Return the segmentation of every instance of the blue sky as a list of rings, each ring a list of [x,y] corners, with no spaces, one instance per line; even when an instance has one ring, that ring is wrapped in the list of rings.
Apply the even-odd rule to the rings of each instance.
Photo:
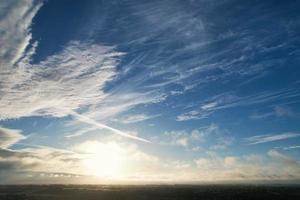
[[[297,9],[300,5],[298,1],[236,1],[232,0],[216,1],[201,0],[197,1],[135,1],[131,0],[99,1],[52,1],[17,0],[0,2],[0,183],[94,183],[201,182],[237,181],[244,182],[278,181],[297,182],[300,177],[300,92],[299,45],[300,17]]]

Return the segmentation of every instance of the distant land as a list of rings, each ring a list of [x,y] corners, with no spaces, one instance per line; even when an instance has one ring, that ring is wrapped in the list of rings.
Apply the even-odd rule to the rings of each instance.
[[[0,199],[3,200],[84,200],[113,200],[117,199],[128,200],[168,199],[181,200],[191,199],[214,200],[222,199],[223,200],[237,200],[270,199],[275,200],[300,199],[300,185],[223,185],[220,184],[216,185],[138,185],[134,186],[116,185],[5,185],[0,186]]]

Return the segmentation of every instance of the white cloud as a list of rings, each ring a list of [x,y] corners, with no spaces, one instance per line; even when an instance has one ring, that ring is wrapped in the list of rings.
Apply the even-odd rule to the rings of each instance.
[[[206,157],[199,158],[194,160],[195,165],[199,169],[198,176],[206,179],[215,181],[219,180],[236,181],[234,180],[243,181],[255,181],[268,180],[272,181],[285,180],[296,180],[300,178],[299,174],[300,170],[300,166],[298,162],[292,158],[278,152],[274,150],[270,150],[267,154],[269,158],[264,155],[248,155],[240,157],[230,156],[221,156],[217,154],[209,155]]]
[[[79,109],[85,109],[87,115],[91,115],[95,114],[97,119],[106,119],[123,111],[127,110],[136,105],[140,104],[160,101],[161,94],[155,95],[151,91],[147,93],[119,92],[104,93],[104,88],[107,82],[115,78],[117,74],[116,69],[120,57],[124,54],[116,51],[112,47],[75,41],[69,42],[62,51],[48,57],[44,60],[38,63],[31,64],[31,57],[35,52],[37,42],[32,41],[32,45],[28,43],[31,38],[30,27],[32,19],[43,4],[28,0],[23,1],[17,1],[1,2],[0,8],[3,14],[0,20],[0,26],[2,38],[1,43],[2,46],[0,54],[1,65],[0,78],[0,90],[2,97],[0,100],[0,120],[24,117],[29,116],[45,116],[62,117],[71,114],[78,119],[82,119],[84,115],[79,114],[75,112]],[[125,136],[129,135],[85,116],[84,122],[102,128],[108,129],[114,132]],[[94,108],[89,110],[90,105]],[[143,120],[140,118],[134,120]],[[102,113],[106,113],[105,117]]]
[[[289,132],[285,132],[287,133],[275,134],[260,135],[252,136],[244,139],[251,145],[255,144],[266,143],[276,141],[284,140],[297,137],[300,137],[300,135],[299,133]]]
[[[188,145],[188,138],[186,137],[180,137],[176,139],[175,138],[174,144],[177,145],[187,147]]]
[[[176,117],[176,121],[184,121],[193,120],[207,118],[210,114],[210,112],[204,112],[193,110],[191,111],[190,111],[186,113],[181,114]]]
[[[184,130],[180,130],[165,132],[163,136],[159,137],[159,139],[158,143],[165,145],[168,145],[181,146],[193,151],[202,150],[204,147],[209,149],[216,150],[223,150],[225,149],[233,143],[234,139],[233,137],[227,135],[226,131],[225,130],[221,130],[216,124],[211,124],[211,125],[197,129],[195,129],[189,132]],[[209,145],[205,144],[209,142]]]
[[[172,161],[168,163],[166,167],[169,167],[181,170],[182,169],[188,169],[192,166],[191,165],[189,162],[178,160],[174,160],[176,161]]]
[[[209,159],[203,158],[198,158],[200,159],[195,159],[194,162],[195,162],[197,167],[203,169],[208,169],[212,167],[213,166],[210,161]]]
[[[300,166],[299,162],[292,158],[277,151],[278,150],[271,149],[273,150],[268,151],[268,154],[269,156],[282,162],[285,164],[293,164],[298,165],[299,168]]]
[[[0,88],[3,98],[0,99],[0,119],[4,119],[17,118],[27,116],[41,116],[48,115],[56,117],[62,117],[68,115],[72,115],[78,120],[102,129],[107,129],[113,132],[133,139],[146,140],[133,136],[94,120],[88,117],[74,112],[80,108],[85,108],[89,106],[95,106],[102,103],[107,95],[103,90],[106,83],[114,78],[116,74],[116,66],[118,62],[117,58],[123,54],[115,52],[112,47],[101,46],[93,44],[84,44],[75,41],[68,44],[64,50],[55,55],[49,57],[44,61],[37,64],[28,64],[25,59],[8,72],[0,74],[4,87]],[[118,109],[116,113],[121,112]]]
[[[21,140],[26,138],[21,132],[20,130],[10,129],[4,128],[0,128],[0,175],[1,179],[9,174],[9,179],[17,175],[18,173],[27,172],[27,175],[31,173],[37,172],[54,173],[59,172],[68,174],[75,173],[80,174],[80,165],[79,161],[81,157],[75,153],[70,151],[42,146],[36,146],[32,148],[33,145],[27,145],[32,147],[15,150],[10,149],[11,146],[17,143]]]
[[[275,105],[272,111],[263,113],[255,113],[250,116],[251,119],[261,119],[271,117],[275,117],[273,116],[280,117],[291,117],[295,115],[295,114],[292,110],[292,109],[286,106]]]
[[[256,113],[250,116],[250,118],[255,119],[259,119],[268,117],[272,116],[281,117],[290,117],[296,114],[287,106],[280,106],[276,105],[276,101],[285,100],[291,98],[295,95],[299,95],[299,89],[295,87],[288,87],[283,89],[274,91],[267,91],[253,95],[240,96],[231,91],[222,93],[214,96],[209,97],[193,105],[193,111],[185,112],[177,116],[176,120],[181,121],[194,120],[206,118],[213,114],[215,112],[222,110],[239,107],[245,107],[269,102],[269,105],[274,106],[273,112],[261,113],[263,114]]]
[[[152,119],[159,116],[160,115],[152,115],[140,114],[136,114],[134,115],[130,115],[124,116],[118,119],[113,120],[115,121],[127,124],[132,123],[140,122],[143,121],[147,120]]]
[[[294,146],[283,147],[284,151],[285,150],[297,149],[300,148],[300,145],[292,145]]]
[[[219,104],[216,102],[212,102],[205,104],[200,107],[204,110],[208,110],[213,108]]]
[[[12,177],[16,175],[20,172],[26,172],[28,175],[32,173],[57,173],[76,174],[80,175],[83,174],[81,161],[84,156],[66,150],[58,149],[47,147],[39,147],[37,148],[25,148],[17,150],[3,149],[0,152],[0,161],[3,165],[0,167],[0,171],[5,173],[4,174],[8,174]],[[2,173],[0,173],[1,177]]]
[[[116,57],[121,53],[114,52],[113,48],[96,45],[83,44],[78,42],[72,42],[61,52],[48,58],[40,63],[32,65],[28,63],[19,62],[18,66],[5,73],[1,73],[1,80],[5,87],[0,88],[3,96],[0,101],[0,118],[5,119],[37,115],[48,115],[60,117],[67,115],[73,110],[98,103],[105,95],[102,89],[107,81],[111,80],[115,74],[115,67],[117,63]]]
[[[60,149],[40,146],[13,150],[0,148],[0,171],[1,183],[6,183],[12,180],[24,183],[31,183],[31,181],[40,181],[44,183],[84,183],[103,183],[115,180],[133,182],[158,182],[207,181],[231,181],[276,180],[295,179],[299,178],[300,166],[298,161],[279,152],[271,149],[267,154],[271,160],[267,160],[268,157],[261,157],[264,155],[248,155],[240,157],[232,156],[222,156],[213,152],[208,152],[206,157],[202,157],[192,160],[194,161],[179,159],[171,160],[156,156],[143,151],[136,145],[109,141],[98,141],[92,140],[70,146],[66,149]],[[24,173],[30,178],[24,180]]]
[[[6,128],[0,127],[0,148],[7,148],[21,140],[26,138],[25,136],[21,134],[21,130],[12,129],[8,129]]]
[[[0,53],[0,67],[1,71],[5,72],[19,60],[24,54],[25,49],[28,45],[31,38],[30,28],[32,19],[42,5],[41,1],[27,0],[21,0],[23,1],[15,0],[8,1],[0,1],[0,14],[1,12],[0,21],[0,38],[1,36],[0,42],[1,46]]]
[[[80,176],[88,183],[93,180],[99,183],[105,181],[113,179],[126,180],[135,174],[139,175],[153,173],[162,165],[157,157],[142,151],[135,145],[106,141],[88,141],[70,146],[66,149],[60,149],[43,146],[28,145],[29,147],[13,150],[5,148],[0,148],[0,182],[5,183],[5,177],[9,174],[8,181],[13,179],[22,180],[24,173],[28,176],[39,174],[43,174],[43,177],[31,177],[37,180],[43,180],[44,184],[48,182],[53,183],[56,179],[53,178],[61,177],[60,181],[65,181],[69,183],[74,183],[74,179],[72,177]],[[90,181],[83,177],[91,177]],[[83,180],[76,180],[77,183]],[[94,179],[98,176],[98,180]]]
[[[238,158],[233,156],[221,157],[216,155],[205,158],[201,158],[197,159],[194,160],[195,163],[197,168],[208,171],[220,170],[226,170],[231,168],[232,169],[240,166],[240,163]]]
[[[160,136],[160,143],[162,144],[171,145],[187,147],[189,144],[189,134],[185,131],[172,131],[168,132],[165,132],[164,134],[166,137],[166,141],[162,141]]]
[[[120,84],[113,89],[108,93],[106,93],[107,96],[100,103],[96,105],[91,109],[86,112],[86,116],[95,119],[102,121],[105,121],[116,116],[121,113],[129,110],[136,106],[143,104],[151,104],[160,102],[166,99],[166,95],[155,90],[145,91],[139,91],[139,88],[136,88],[130,84]]]
[[[119,135],[136,140],[142,141],[143,142],[150,143],[150,141],[142,138],[135,135],[132,135],[123,131],[120,130],[106,125],[102,123],[96,121],[84,115],[79,114],[75,112],[69,112],[69,114],[70,114],[76,118],[76,119],[80,121],[91,125],[100,129],[104,129],[109,130]]]
[[[227,167],[235,167],[237,164],[238,163],[238,159],[236,157],[228,156],[230,157],[225,157],[224,160],[224,166]]]
[[[210,147],[210,149],[215,150],[223,150],[227,148],[234,143],[235,139],[234,137],[226,135],[219,135],[216,139],[216,143]]]
[[[97,127],[84,127],[86,128],[82,128],[72,133],[68,133],[63,137],[68,138],[78,137],[83,135],[92,131],[97,130]]]

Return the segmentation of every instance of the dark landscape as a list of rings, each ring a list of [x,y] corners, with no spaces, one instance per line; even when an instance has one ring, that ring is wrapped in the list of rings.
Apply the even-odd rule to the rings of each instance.
[[[13,186],[0,186],[0,200],[71,200],[94,200],[98,199],[107,200],[113,200],[120,199],[124,200],[135,199],[143,200],[154,199],[177,199],[175,200],[192,199],[215,200],[221,199],[225,200],[254,199],[270,199],[274,200],[285,199],[300,199],[300,186],[298,185],[287,186],[277,185],[274,186],[258,185],[184,185],[136,186],[116,186],[94,185],[41,185],[39,186],[35,185]]]

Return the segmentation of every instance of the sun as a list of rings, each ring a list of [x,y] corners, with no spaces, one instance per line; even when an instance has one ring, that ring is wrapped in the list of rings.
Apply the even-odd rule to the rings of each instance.
[[[118,145],[114,143],[109,143],[105,144],[101,143],[93,143],[86,147],[87,148],[88,156],[83,162],[84,165],[87,173],[93,176],[101,177],[102,178],[117,179],[121,177],[126,165],[124,158],[124,152],[122,148]]]

